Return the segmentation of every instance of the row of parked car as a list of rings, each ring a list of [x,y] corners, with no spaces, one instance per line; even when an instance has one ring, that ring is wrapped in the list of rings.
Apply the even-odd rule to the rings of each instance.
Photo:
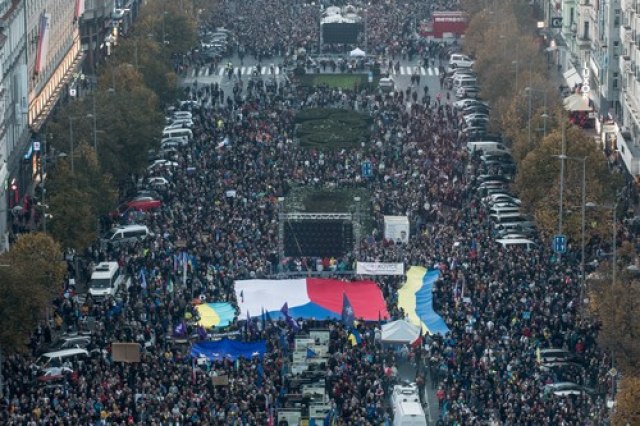
[[[193,139],[192,127],[197,119],[193,112],[201,107],[196,101],[187,100],[179,103],[177,107],[168,108],[166,119],[166,124],[162,132],[162,137],[158,148],[149,151],[148,155],[149,163],[145,177],[138,182],[135,192],[112,213],[112,219],[122,224],[111,229],[101,237],[102,245],[119,245],[133,242],[152,235],[145,225],[126,225],[130,220],[132,216],[139,212],[152,213],[162,207],[164,197],[171,183],[171,178],[179,164],[179,148],[188,145]]]
[[[503,141],[501,134],[490,134],[489,129],[491,106],[478,98],[479,87],[476,74],[473,70],[474,61],[467,56],[459,53],[453,53],[450,57],[446,80],[457,90],[456,95],[459,99],[453,105],[458,115],[460,124],[467,141],[466,148],[476,160],[475,192],[479,195],[493,225],[496,241],[505,247],[520,246],[531,250],[535,245],[536,230],[534,221],[522,212],[520,199],[511,192],[510,186],[517,169],[510,151]],[[475,93],[471,96],[465,90],[473,86]]]
[[[444,86],[449,89],[453,89],[457,99],[478,98],[480,94],[480,87],[477,81],[477,76],[472,68],[475,62],[469,56],[459,53],[452,53],[449,62],[444,79]]]
[[[203,56],[209,59],[220,59],[229,53],[233,45],[233,37],[232,32],[222,27],[216,29],[213,31],[204,29],[200,31],[200,39],[201,41],[200,46]]]
[[[453,104],[460,118],[463,130],[467,137],[466,149],[474,157],[475,175],[475,189],[490,219],[496,241],[505,248],[517,247],[530,250],[536,247],[537,234],[534,220],[522,212],[522,201],[511,191],[510,186],[516,171],[516,166],[510,151],[499,134],[492,134],[488,132],[490,106],[475,96],[465,96]],[[549,378],[542,391],[545,396],[558,398],[577,397],[594,397],[598,396],[595,390],[586,386],[584,360],[580,355],[564,349],[551,347],[538,349],[535,355],[539,373]],[[464,89],[466,82],[473,80],[473,85],[477,86],[472,68],[473,60],[461,54],[452,54],[450,64],[451,83]]]

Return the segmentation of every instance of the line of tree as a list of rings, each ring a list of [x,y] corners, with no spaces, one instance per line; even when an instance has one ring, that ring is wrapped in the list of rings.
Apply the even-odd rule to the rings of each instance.
[[[143,6],[133,32],[125,38],[120,38],[111,55],[101,66],[97,76],[97,86],[89,93],[81,92],[81,97],[66,104],[55,115],[44,131],[49,155],[54,154],[46,169],[46,192],[39,188],[37,194],[44,202],[46,212],[46,233],[31,233],[20,236],[9,252],[0,256],[0,357],[4,353],[27,350],[31,333],[48,314],[53,299],[61,296],[67,270],[62,248],[83,250],[98,237],[98,218],[116,208],[119,190],[147,165],[148,151],[158,146],[164,121],[162,109],[176,101],[179,94],[178,80],[172,58],[196,46],[198,15],[209,13],[216,3],[203,0],[150,0]]]
[[[178,78],[174,70],[174,58],[197,44],[197,21],[200,10],[190,1],[155,0],[144,5],[130,35],[120,40],[99,70],[96,85],[91,92],[71,102],[58,112],[47,128],[47,142],[56,154],[46,185],[46,196],[51,218],[48,222],[50,233],[65,247],[82,250],[97,237],[98,218],[115,209],[119,194],[131,184],[133,177],[144,171],[148,163],[148,153],[159,146],[164,119],[162,110],[176,101],[179,95]]]
[[[556,157],[561,154],[564,139],[565,155],[574,158],[586,158],[586,201],[599,204],[615,203],[614,197],[623,180],[619,174],[610,174],[606,158],[597,143],[578,128],[570,124],[563,105],[559,87],[553,84],[551,74],[556,69],[544,48],[543,38],[537,32],[535,11],[529,3],[516,0],[508,0],[483,7],[477,1],[467,0],[465,6],[470,13],[469,27],[464,40],[464,50],[475,58],[475,69],[482,84],[482,97],[492,105],[491,128],[504,136],[510,146],[519,170],[513,186],[523,202],[524,210],[536,217],[543,239],[557,233],[560,192],[560,160]],[[581,240],[582,166],[581,161],[565,160],[563,207],[565,214],[563,231],[572,243],[579,245]],[[589,230],[587,244],[594,238],[601,238],[606,227],[600,226]]]
[[[625,200],[616,198],[624,180],[621,175],[610,171],[605,157],[597,142],[579,128],[570,124],[563,103],[559,88],[552,83],[555,70],[536,25],[539,13],[529,2],[506,0],[492,3],[464,0],[464,7],[471,17],[464,42],[465,52],[475,57],[475,69],[482,84],[482,95],[492,106],[491,128],[504,135],[518,164],[514,187],[526,211],[535,217],[543,240],[548,241],[558,230],[560,203],[560,156],[564,140],[565,154],[573,159],[565,160],[563,195],[563,230],[574,250],[580,247],[582,234],[582,201],[583,167],[581,159],[585,159],[585,177],[586,201],[600,206],[621,204],[618,211],[626,211]],[[623,374],[612,419],[614,425],[640,424],[640,278],[635,267],[637,260],[636,246],[624,242],[616,251],[616,268],[618,272],[614,283],[612,256],[602,264],[587,282],[588,308],[582,313],[596,318],[599,325],[598,337],[601,348],[614,355],[615,364]],[[612,209],[586,209],[586,244],[612,242]]]

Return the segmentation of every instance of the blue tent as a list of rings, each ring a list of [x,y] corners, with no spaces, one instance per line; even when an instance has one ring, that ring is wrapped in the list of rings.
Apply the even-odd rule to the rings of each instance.
[[[240,357],[250,359],[254,356],[262,357],[266,351],[266,341],[263,340],[255,342],[242,342],[226,338],[218,341],[205,341],[194,343],[191,349],[191,357],[205,357],[213,361],[219,361],[225,359],[235,360]]]

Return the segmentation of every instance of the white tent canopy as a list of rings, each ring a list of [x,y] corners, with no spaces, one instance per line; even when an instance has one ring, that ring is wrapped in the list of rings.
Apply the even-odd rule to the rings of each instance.
[[[588,98],[580,94],[572,94],[564,99],[563,103],[565,109],[572,112],[581,111],[591,111],[592,108],[589,105]]]
[[[358,48],[356,48],[349,53],[350,57],[362,57],[366,56],[366,52]]]
[[[382,343],[398,343],[403,344],[408,343],[412,343],[418,339],[420,335],[420,328],[404,320],[398,320],[382,325]]]

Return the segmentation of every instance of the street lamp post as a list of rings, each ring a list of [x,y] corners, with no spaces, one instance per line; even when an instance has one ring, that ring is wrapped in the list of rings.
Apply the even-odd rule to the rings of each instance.
[[[586,199],[586,161],[589,157],[575,157],[563,155],[559,155],[554,157],[556,157],[562,160],[570,160],[582,162],[582,177],[581,200],[581,263],[580,267],[581,277],[581,281],[580,302],[582,305],[584,298],[584,289],[586,284],[585,269],[585,247],[586,243],[585,238],[586,206],[587,208]]]
[[[547,94],[546,90],[536,89],[530,86],[526,86],[524,90],[528,97],[528,143],[530,148],[532,140],[532,129],[531,125],[532,113],[532,98],[534,92],[542,93],[543,97],[543,105],[544,111],[542,115],[541,113],[541,118],[543,118],[543,137],[546,137],[547,123],[547,119],[550,117],[547,113]]]
[[[531,87],[526,87],[524,91],[528,93],[528,142],[528,148],[531,149],[531,144],[532,140],[531,133],[531,126],[532,104],[532,100],[533,96]]]
[[[93,119],[93,138],[94,150],[97,156],[97,124],[96,103],[96,93],[94,90],[92,98],[92,114],[88,114],[87,117],[92,117]]]
[[[70,145],[71,166],[71,170],[73,174],[75,170],[74,163],[74,143],[73,124],[73,120],[77,117],[68,116],[69,121],[69,125]]]
[[[560,177],[559,200],[559,211],[558,234],[562,236],[563,224],[563,216],[564,178],[564,171],[566,152],[565,127],[563,122],[562,133],[562,143],[561,154],[559,157],[561,165],[560,168]]]

